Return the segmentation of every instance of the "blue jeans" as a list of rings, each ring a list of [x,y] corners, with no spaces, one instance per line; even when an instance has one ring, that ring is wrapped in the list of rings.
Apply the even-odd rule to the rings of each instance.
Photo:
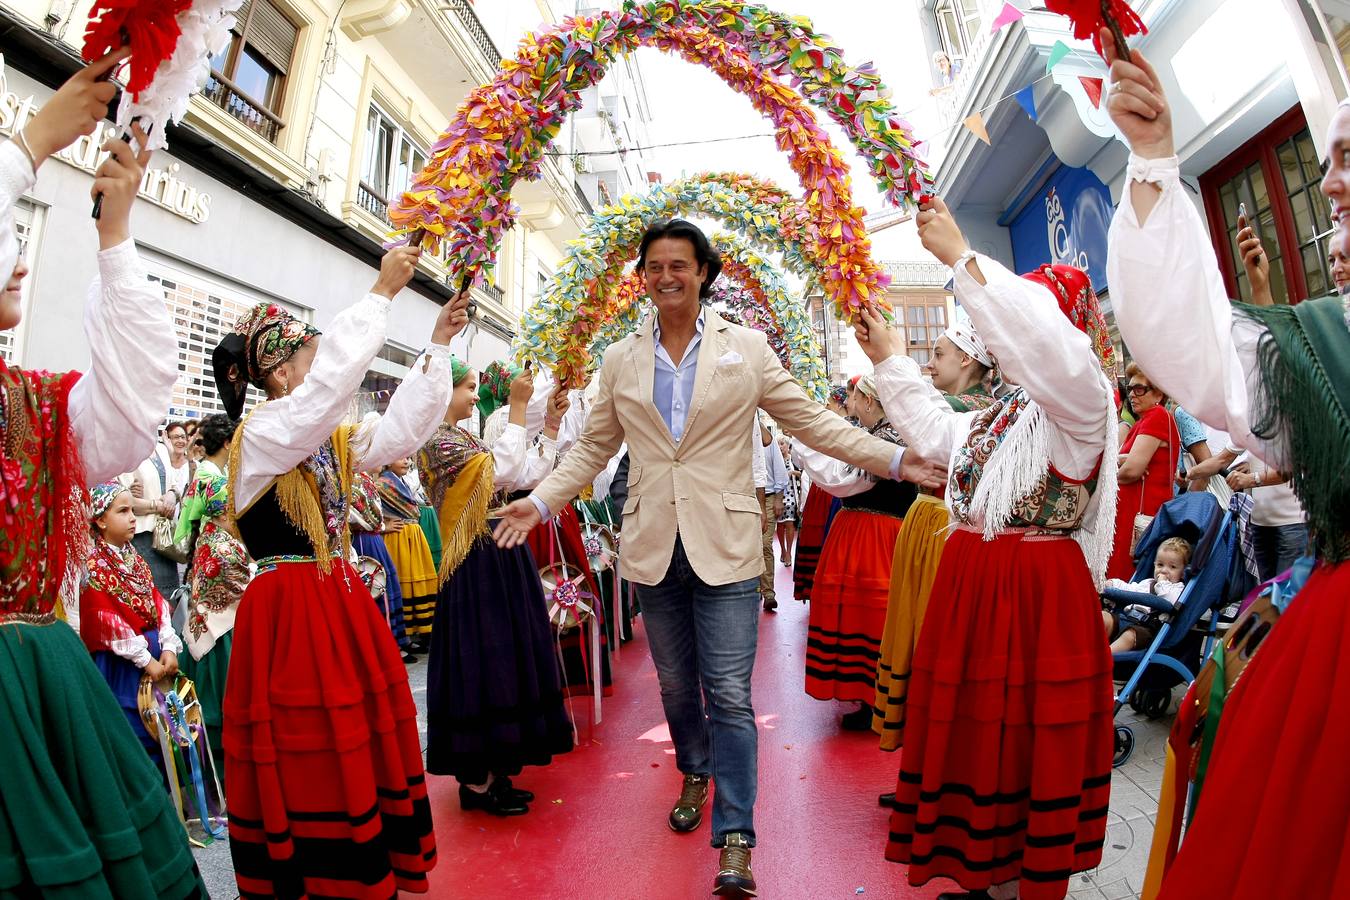
[[[1258,571],[1263,582],[1283,573],[1292,567],[1295,561],[1306,553],[1308,538],[1307,525],[1300,523],[1282,526],[1265,526],[1253,525],[1253,541]]]
[[[708,586],[694,573],[678,536],[669,569],[659,585],[637,587],[651,653],[659,678],[663,706],[676,751],[676,765],[683,774],[711,775],[715,785],[712,822],[712,846],[721,847],[727,834],[741,832],[754,847],[753,809],[757,791],[757,729],[751,702],[751,678],[755,659],[760,603],[756,578],[721,586]]]

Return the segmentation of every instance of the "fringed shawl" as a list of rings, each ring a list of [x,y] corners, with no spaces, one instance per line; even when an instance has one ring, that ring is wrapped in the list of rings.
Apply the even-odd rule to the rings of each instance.
[[[464,560],[476,542],[488,534],[487,515],[494,493],[495,470],[492,453],[481,441],[462,429],[444,424],[422,448],[418,455],[419,473],[433,507],[437,509],[443,547],[439,575],[440,583],[444,584]]]
[[[119,549],[100,539],[88,563],[88,579],[81,594],[80,609],[80,635],[90,652],[113,650],[113,641],[123,641],[160,628],[167,605],[155,587],[149,564],[130,546]]]

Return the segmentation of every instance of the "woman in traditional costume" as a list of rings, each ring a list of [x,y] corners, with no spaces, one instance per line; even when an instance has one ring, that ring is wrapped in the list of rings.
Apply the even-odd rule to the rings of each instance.
[[[229,665],[233,630],[239,604],[251,578],[251,561],[228,511],[228,479],[225,471],[230,444],[238,422],[223,414],[213,414],[202,419],[194,439],[204,454],[182,504],[176,540],[195,532],[195,546],[188,574],[190,605],[183,636],[189,655],[179,660],[184,673],[194,682],[213,757],[223,766],[224,757],[221,740],[223,699]]]
[[[956,528],[946,541],[913,657],[901,762],[886,856],[907,865],[913,886],[945,876],[978,898],[996,884],[1029,900],[1065,896],[1070,875],[1099,865],[1105,835],[1113,750],[1111,662],[1101,631],[1099,596],[1114,524],[1117,403],[1110,336],[1085,272],[1048,265],[1021,279],[970,249],[943,202],[933,199],[919,214],[920,235],[926,248],[954,270],[956,296],[1009,380],[1021,386],[982,411],[959,413],[902,353],[904,339],[869,308],[855,331],[873,362],[879,393],[912,450],[927,459],[951,459],[946,499]]]
[[[143,724],[139,712],[139,688],[143,677],[155,682],[178,673],[183,644],[171,625],[171,610],[155,585],[150,567],[130,543],[136,531],[130,491],[116,480],[95,486],[90,493],[91,527],[94,533],[94,549],[87,563],[88,574],[80,595],[80,630],[82,639],[137,736],[152,754],[158,755],[160,745]]]
[[[405,616],[405,628],[410,637],[412,653],[425,653],[428,647],[434,618],[438,580],[431,550],[420,524],[421,508],[403,476],[410,468],[411,459],[401,458],[385,467],[376,482],[382,511],[384,530],[384,543],[393,562],[400,588]]]
[[[804,604],[809,601],[821,550],[825,542],[828,526],[833,518],[835,498],[830,494],[809,481],[809,473],[805,473],[808,484],[793,564],[793,597]],[[842,417],[847,415],[846,406],[849,390],[845,385],[835,385],[830,392],[828,407]]]
[[[422,482],[438,512],[443,537],[441,587],[429,661],[427,704],[427,770],[433,774],[452,775],[460,782],[460,806],[505,816],[525,814],[534,794],[514,788],[510,780],[527,765],[542,765],[573,747],[573,729],[565,709],[556,654],[537,565],[528,545],[503,551],[490,538],[488,512],[505,500],[504,490],[520,481],[540,480],[553,463],[541,455],[528,453],[524,420],[532,385],[529,378],[514,379],[521,386],[511,391],[509,423],[492,447],[456,424],[469,416],[478,395],[475,371],[455,360],[454,390],[443,424],[422,449],[417,459]]]
[[[932,586],[948,533],[949,513],[939,493],[921,488],[915,503],[911,507],[894,549],[887,614],[878,669],[872,728],[880,737],[881,750],[893,751],[902,746],[905,708],[914,645],[922,626]],[[995,401],[989,382],[995,362],[973,327],[962,322],[949,328],[936,343],[932,357],[923,369],[954,411],[965,412],[987,408]],[[880,799],[888,807],[894,795],[886,792]]]
[[[850,730],[867,730],[871,724],[876,674],[889,594],[891,558],[906,515],[917,494],[912,483],[878,479],[872,475],[796,443],[797,456],[814,487],[840,499],[841,509],[829,528],[812,588],[806,659],[806,692],[815,699],[856,701],[859,707],[842,718],[841,726]],[[849,402],[849,411],[869,433],[896,444],[903,443],[884,411],[871,376],[858,379]]]
[[[407,632],[402,591],[396,567],[388,551],[384,537],[385,529],[382,506],[376,479],[368,472],[357,472],[354,480],[349,517],[354,549],[358,556],[372,559],[379,563],[385,574],[385,592],[383,598],[374,598],[380,614],[386,618],[395,641],[400,649],[403,661],[408,664],[414,663],[419,659],[412,651],[412,641]]]
[[[335,317],[321,343],[317,331],[274,304],[260,304],[241,319],[213,353],[216,383],[230,415],[241,412],[249,384],[267,396],[242,422],[234,438],[228,467],[231,511],[258,570],[238,609],[224,710],[225,767],[228,781],[231,852],[240,893],[246,897],[307,894],[386,899],[397,891],[424,892],[436,856],[414,705],[399,651],[371,596],[348,560],[350,543],[347,525],[354,471],[374,469],[407,455],[432,432],[449,395],[449,339],[464,325],[464,294],[442,308],[425,359],[412,367],[382,417],[372,413],[355,426],[342,424],[354,393],[385,341],[391,301],[413,276],[418,251],[400,247],[386,253],[373,291]]]
[[[1292,473],[1292,486],[1307,515],[1314,557],[1301,559],[1283,596],[1294,595],[1226,697],[1198,805],[1173,866],[1161,883],[1161,898],[1343,897],[1350,878],[1350,786],[1343,759],[1350,737],[1350,699],[1344,675],[1344,650],[1350,627],[1345,611],[1350,589],[1350,480],[1345,475],[1350,443],[1350,306],[1344,295],[1305,300],[1295,305],[1254,306],[1230,302],[1215,260],[1213,246],[1180,178],[1167,101],[1154,70],[1137,50],[1132,62],[1117,61],[1107,47],[1114,88],[1108,110],[1132,147],[1125,190],[1109,234],[1108,274],[1121,332],[1158,385],[1204,423],[1227,431],[1236,447],[1245,447],[1276,471]],[[1325,146],[1331,148],[1321,190],[1332,202],[1333,222],[1350,210],[1350,105],[1343,101],[1331,120]],[[1272,263],[1249,227],[1237,235],[1248,272],[1264,281]],[[1330,239],[1345,253],[1346,227]]]
[[[149,281],[130,235],[129,217],[150,153],[135,154],[123,140],[104,144],[110,155],[95,174],[94,190],[103,195],[96,280],[90,290],[83,322],[92,360],[90,372],[49,373],[23,370],[0,361],[0,689],[0,735],[4,735],[4,757],[0,765],[0,895],[49,898],[124,897],[190,898],[206,896],[183,830],[158,771],[124,715],[75,630],[57,619],[63,593],[72,599],[90,547],[88,508],[82,501],[85,487],[132,469],[152,452],[156,428],[170,400],[177,373],[176,335],[160,294]],[[0,295],[0,328],[14,329],[22,315],[22,281],[26,273],[14,227],[14,205],[36,180],[36,169],[51,155],[102,124],[116,85],[102,78],[128,54],[124,49],[75,74],[11,140],[0,146],[0,270],[7,274],[7,287]],[[138,143],[146,136],[133,126]]]

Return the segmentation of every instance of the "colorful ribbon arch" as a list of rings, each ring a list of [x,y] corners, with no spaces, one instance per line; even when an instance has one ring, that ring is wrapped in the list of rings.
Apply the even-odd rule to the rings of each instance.
[[[774,183],[747,175],[719,173],[700,175],[652,188],[647,194],[625,196],[617,203],[597,211],[579,239],[570,243],[565,257],[539,299],[526,313],[515,347],[516,356],[550,365],[563,383],[579,383],[595,361],[594,337],[601,325],[632,306],[632,290],[642,291],[640,283],[624,283],[624,268],[635,256],[643,234],[652,223],[695,212],[717,218],[739,234],[783,253],[785,267],[807,282],[817,282],[828,266],[803,239],[813,227],[801,205]]]
[[[519,177],[537,178],[544,151],[568,113],[579,106],[579,92],[599,81],[612,60],[641,46],[655,47],[709,68],[775,123],[777,141],[802,183],[817,256],[828,263],[820,286],[846,316],[884,288],[887,278],[871,258],[860,208],[852,206],[847,168],[794,87],[838,122],[865,159],[892,204],[911,205],[928,186],[928,172],[917,156],[908,124],[898,117],[885,98],[887,92],[870,65],[849,66],[827,39],[814,33],[808,21],[735,0],[663,0],[571,19],[524,39],[515,58],[504,60],[497,78],[471,92],[452,123],[433,147],[430,161],[413,185],[389,210],[398,235],[410,235],[431,251],[447,240],[452,267],[476,280],[493,264],[504,232],[515,222],[510,193]]]

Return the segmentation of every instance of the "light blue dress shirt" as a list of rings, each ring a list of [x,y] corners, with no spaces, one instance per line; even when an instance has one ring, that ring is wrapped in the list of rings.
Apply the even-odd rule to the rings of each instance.
[[[661,343],[661,332],[659,316],[654,326],[653,337],[655,344],[655,367],[653,381],[653,403],[657,408],[676,443],[682,438],[687,420],[697,375],[698,355],[704,333],[705,313],[701,311],[696,322],[696,332],[677,365]]]

